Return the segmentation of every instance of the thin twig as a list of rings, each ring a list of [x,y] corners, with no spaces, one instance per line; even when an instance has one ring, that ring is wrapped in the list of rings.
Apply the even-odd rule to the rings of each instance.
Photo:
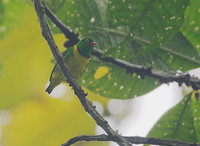
[[[67,83],[72,87],[75,93],[78,97],[80,101],[86,112],[88,112],[91,117],[96,121],[97,125],[98,125],[105,130],[105,132],[109,135],[116,136],[119,140],[117,143],[121,146],[130,146],[129,142],[121,136],[115,131],[111,128],[107,121],[105,121],[103,117],[98,113],[92,103],[87,99],[87,95],[81,87],[66,68],[62,57],[55,43],[50,29],[47,23],[44,15],[45,11],[42,1],[43,0],[34,0],[34,4],[35,8],[38,18],[42,32],[42,34],[46,40],[50,48],[55,60],[61,71],[63,73]]]
[[[64,45],[67,49],[68,48],[75,45],[78,41],[79,43],[79,37],[78,39],[79,34],[76,34],[65,26],[62,22],[62,21],[59,20],[50,9],[46,6],[44,2],[43,1],[43,5],[45,9],[45,12],[50,19],[51,17],[51,21],[54,22],[54,23],[63,33],[68,40],[64,43]]]
[[[129,136],[124,136],[124,138],[128,140],[130,143],[135,144],[146,144],[159,145],[176,146],[200,146],[200,144],[196,143],[191,143],[185,142],[174,140],[168,140],[157,138],[141,137],[137,136],[127,137]],[[89,135],[84,135],[71,138],[70,140],[60,146],[69,146],[80,141],[110,141],[117,142],[119,140],[118,138],[114,136],[111,136],[103,134],[101,135],[95,135],[97,136]]]
[[[180,85],[182,85],[184,82],[187,86],[191,86],[194,90],[196,90],[200,89],[200,79],[192,76],[188,74],[184,73],[171,73],[163,71],[153,71],[152,67],[146,67],[139,65],[135,65],[123,60],[117,59],[110,57],[104,56],[101,50],[97,49],[94,49],[93,54],[93,55],[97,57],[101,60],[105,62],[106,62],[117,65],[118,66],[125,69],[127,72],[128,73],[132,73],[130,74],[136,73],[142,77],[140,78],[144,78],[144,76],[149,76],[159,80],[162,83],[176,82]],[[66,44],[65,42],[65,46],[67,46],[68,42],[74,42],[74,43],[79,41],[78,34],[76,34],[72,31],[67,28],[53,13],[45,4],[45,11],[47,15],[52,21],[65,35],[69,40]]]

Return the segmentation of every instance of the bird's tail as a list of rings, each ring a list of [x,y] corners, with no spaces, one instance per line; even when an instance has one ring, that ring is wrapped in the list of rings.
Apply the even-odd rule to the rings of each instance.
[[[50,84],[49,85],[46,89],[45,91],[49,94],[51,93],[54,87]]]

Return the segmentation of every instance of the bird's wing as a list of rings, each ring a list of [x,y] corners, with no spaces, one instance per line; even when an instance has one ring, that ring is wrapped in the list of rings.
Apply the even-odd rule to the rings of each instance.
[[[70,57],[74,55],[74,47],[75,46],[71,47],[66,50],[62,53],[63,58],[64,56],[64,61],[66,62]]]
[[[68,62],[67,61],[70,57],[74,55],[74,47],[71,47],[67,49],[62,53],[62,55],[64,58],[64,62]],[[54,72],[57,67],[57,65],[56,63],[51,73],[50,78],[50,82],[52,77],[52,76]]]
[[[51,83],[52,76],[54,72],[56,67],[57,67],[57,64],[56,64],[53,69],[50,76],[50,81]]]

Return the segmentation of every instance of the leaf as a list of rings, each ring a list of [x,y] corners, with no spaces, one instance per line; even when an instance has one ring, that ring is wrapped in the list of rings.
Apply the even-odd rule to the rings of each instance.
[[[115,50],[113,49],[105,53],[108,55],[114,57],[116,56],[121,59],[126,60],[134,64],[138,64],[146,66],[153,66],[154,69],[159,70],[171,71],[172,70],[176,71],[177,70],[186,71],[193,68],[199,67],[200,63],[200,58],[197,51],[196,50],[191,44],[182,34],[182,33],[178,32],[174,37],[159,48],[150,52],[147,52],[142,55],[131,56],[133,53],[130,51],[125,53],[124,49],[122,53],[121,54],[122,49],[117,49]],[[141,43],[139,44],[146,45],[150,44],[150,42],[148,39],[136,36],[133,38]],[[140,47],[134,44],[133,44],[132,48],[136,51],[140,49]],[[130,47],[126,49],[130,50]],[[124,55],[125,57],[121,56]],[[120,54],[122,55],[117,55]]]
[[[159,85],[160,84],[153,79],[147,77],[143,80],[141,80],[141,77],[135,74],[133,76],[123,71],[118,67],[109,65],[98,61],[91,61],[88,66],[88,70],[85,72],[81,78],[80,82],[83,86],[96,93],[102,96],[104,96],[110,98],[125,99],[132,98],[136,96],[138,96],[150,91]],[[95,76],[98,69],[105,66],[107,67],[109,71],[105,74],[102,76],[96,78]]]
[[[198,68],[200,65],[200,56],[199,56],[197,51],[192,45],[182,34],[183,33],[178,32],[175,36],[162,47],[161,47],[156,51],[156,55],[163,59],[162,60],[166,67],[167,64],[170,68],[166,69],[169,70],[175,70],[187,71],[193,68]],[[158,70],[160,68],[159,66]],[[158,62],[157,64],[159,64]],[[164,70],[166,70],[165,68]]]
[[[124,60],[134,64],[146,66],[153,66],[154,70],[175,71],[179,70],[184,71],[200,66],[200,57],[198,57],[197,52],[187,39],[179,32],[175,34],[178,30],[178,27],[182,21],[182,16],[185,11],[181,8],[180,16],[181,17],[179,22],[178,13],[174,9],[175,5],[166,4],[168,9],[172,9],[169,16],[165,16],[169,19],[163,20],[166,24],[170,24],[173,22],[176,27],[167,31],[174,31],[170,36],[166,35],[166,39],[172,38],[159,48],[155,48],[152,50],[142,52],[141,50],[145,47],[151,46],[152,42],[152,39],[143,35],[137,34],[129,34],[130,28],[126,26],[119,26],[115,28],[108,23],[110,19],[107,15],[108,0],[104,0],[100,1],[96,0],[69,0],[64,2],[62,1],[59,6],[59,2],[48,1],[49,7],[53,9],[57,16],[69,27],[73,30],[79,33],[81,37],[88,36],[92,37],[97,43],[97,48],[102,50],[104,55]],[[146,93],[159,86],[159,82],[151,78],[146,77],[142,81],[140,76],[127,74],[126,71],[114,65],[103,63],[95,57],[93,57],[89,64],[87,72],[83,76],[80,81],[81,84],[90,90],[96,93],[110,98],[125,99],[132,98]],[[108,71],[99,78],[95,78],[96,71],[103,67],[108,68]],[[51,28],[56,33],[60,32],[55,26],[51,24]],[[173,3],[179,3],[186,6],[185,0]],[[170,17],[173,11],[176,15],[175,19]],[[59,8],[54,9],[54,5]],[[156,31],[152,29],[152,33]],[[170,18],[173,19],[167,22]],[[177,9],[180,8],[178,4]],[[155,2],[156,4],[160,2]],[[51,4],[51,2],[55,3]]]
[[[169,0],[156,1],[158,0],[109,0],[108,3],[107,13],[109,24],[115,27],[118,26],[126,25],[130,28],[130,33],[132,33],[136,35],[144,36],[150,39],[150,44],[148,45],[156,47],[160,46],[165,42],[173,37],[179,30],[183,22],[184,18],[183,18],[185,10],[190,1],[186,0],[179,1],[175,0],[171,0],[169,4]]]
[[[54,1],[48,1],[49,5],[48,6],[52,9],[53,9],[57,16],[68,26],[73,30],[81,34],[81,38],[87,35],[92,36],[94,40],[98,42],[97,47],[102,48],[102,49],[108,46],[115,46],[121,38],[125,37],[123,36],[117,36],[115,39],[115,35],[110,36],[109,32],[104,31],[104,27],[106,29],[108,25],[105,22],[106,0],[103,0],[97,4],[95,0],[80,0],[72,1],[74,0],[65,1],[65,3],[62,3],[54,4]],[[58,32],[58,29],[53,25],[51,25],[54,32]],[[54,5],[60,5],[58,4],[62,4],[58,9],[54,10]]]
[[[1,38],[6,34],[13,28],[14,28],[14,27],[21,16],[23,11],[24,11],[25,5],[24,0],[2,0],[4,1],[0,1],[0,38]]]
[[[199,54],[200,52],[200,21],[199,17],[200,11],[200,0],[192,0],[190,3],[190,5],[187,9],[185,16],[185,21],[183,27],[182,26],[181,30],[186,37],[193,45],[197,50]]]
[[[94,134],[95,128],[95,122],[93,122],[91,118],[89,118],[87,114],[84,110],[79,103],[76,98],[71,101],[66,103],[61,101],[60,99],[54,99],[47,97],[42,96],[40,97],[35,97],[34,100],[30,100],[23,103],[12,110],[12,119],[11,123],[6,126],[2,127],[2,142],[4,146],[12,146],[10,145],[19,146],[37,146],[35,145],[52,146],[61,145],[71,138],[75,136],[87,134],[89,135]]]
[[[181,102],[164,114],[154,126],[148,135],[150,137],[162,138],[167,139],[174,139],[187,142],[199,142],[199,140],[197,137],[197,130],[194,124],[195,119],[193,114],[193,110],[191,94],[190,94],[185,97],[184,98]],[[197,122],[200,122],[199,119],[197,119]]]
[[[194,92],[191,101],[192,99],[192,111],[194,123],[194,126],[195,128],[198,141],[199,143],[200,141],[200,111],[199,106],[200,108],[200,102],[199,98],[200,90],[195,92]]]

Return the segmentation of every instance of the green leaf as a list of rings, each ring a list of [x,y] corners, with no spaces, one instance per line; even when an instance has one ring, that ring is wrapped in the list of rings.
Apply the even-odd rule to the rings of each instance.
[[[57,16],[69,27],[73,30],[81,35],[81,37],[87,36],[91,36],[94,40],[98,42],[97,45],[98,48],[105,48],[109,46],[114,46],[118,44],[118,43],[124,36],[119,35],[115,36],[115,32],[117,32],[117,30],[112,33],[104,31],[108,29],[108,25],[105,21],[106,17],[105,13],[107,4],[105,1],[107,0],[102,0],[101,2],[93,0],[75,0],[77,1],[71,0],[69,0],[59,4],[51,4],[55,1],[48,1],[49,5],[48,6],[52,9],[53,9]],[[54,32],[59,32],[55,25],[51,25]],[[54,10],[54,5],[59,5],[60,7],[59,8]]]
[[[169,4],[169,0],[156,1],[158,0],[109,0],[108,4],[107,13],[109,24],[115,27],[125,25],[129,27],[131,33],[149,38],[151,43],[148,45],[156,47],[160,46],[165,42],[171,38],[178,32],[183,22],[184,18],[184,13],[186,8],[189,3],[189,0],[171,0]],[[149,46],[148,48],[145,49],[149,49]]]
[[[199,143],[200,141],[200,111],[199,106],[200,108],[200,102],[199,97],[200,91],[195,93],[194,93],[192,97],[192,111],[194,123],[194,126],[195,128],[198,141]]]
[[[160,84],[153,79],[148,77],[147,77],[143,80],[142,81],[141,77],[135,74],[131,75],[122,70],[118,67],[107,64],[97,61],[91,61],[88,66],[88,70],[85,72],[81,78],[80,82],[83,86],[96,93],[109,98],[126,99],[141,95],[150,91],[157,87]],[[95,78],[95,75],[99,67],[106,67],[108,70],[108,72],[102,76],[98,78]]]
[[[16,23],[19,19],[21,15],[24,10],[25,6],[24,0],[2,0],[4,1],[0,1],[0,38],[2,37],[10,31],[12,27],[13,28],[16,24]]]
[[[200,0],[193,0],[190,2],[190,6],[187,8],[185,17],[185,21],[183,27],[182,26],[181,30],[183,33],[198,51],[199,54],[200,52],[200,21],[199,17],[200,13]]]
[[[149,137],[153,137],[169,139],[174,139],[183,141],[188,142],[199,142],[199,140],[197,137],[197,130],[194,124],[194,121],[197,120],[196,122],[200,123],[199,119],[195,119],[194,115],[193,114],[193,109],[192,100],[191,94],[189,94],[178,104],[173,108],[168,111],[168,112],[164,114],[154,126],[148,135]],[[198,108],[200,105],[200,104],[198,104]]]
[[[129,61],[130,63],[147,66],[153,66],[154,70],[175,71],[179,70],[184,71],[198,67],[200,64],[200,59],[196,50],[184,36],[180,33],[176,33],[178,30],[178,26],[181,25],[182,19],[186,5],[185,1],[178,3],[182,6],[180,14],[173,8],[176,6],[167,4],[167,8],[170,10],[169,15],[163,20],[167,25],[173,23],[173,29],[169,29],[168,31],[174,31],[169,35],[162,33],[166,39],[172,38],[159,48],[152,50],[142,52],[143,47],[149,48],[153,42],[151,38],[140,34],[130,34],[130,28],[126,26],[119,26],[115,28],[108,23],[110,19],[107,15],[108,0],[104,0],[100,1],[96,0],[68,0],[60,3],[53,1],[48,1],[49,7],[53,9],[56,14],[66,25],[76,32],[80,34],[81,38],[88,36],[92,37],[97,43],[97,48],[103,51],[104,55]],[[80,81],[81,84],[90,90],[103,96],[111,98],[126,99],[145,94],[160,85],[159,82],[151,78],[146,77],[143,81],[140,76],[127,74],[126,71],[114,65],[103,63],[95,57],[93,57],[89,64],[87,72],[83,76]],[[95,75],[99,68],[106,67],[108,72],[99,78],[95,78]],[[51,24],[51,28],[56,33],[60,32],[55,26]],[[181,7],[175,1],[177,9]],[[173,13],[175,15],[175,19],[171,18]],[[54,10],[54,4],[58,8]],[[151,34],[157,30],[152,30]],[[173,19],[167,22],[169,18]],[[151,30],[153,28],[147,28]],[[155,7],[158,2],[154,2],[156,3]],[[165,28],[161,25],[160,27]]]
[[[197,51],[187,39],[179,32],[169,41],[163,46],[159,48],[156,52],[156,55],[162,58],[162,62],[166,65],[167,65],[171,68],[168,70],[177,70],[186,71],[190,69],[196,68],[200,66],[200,56],[199,56]],[[163,68],[158,67],[161,69]],[[166,70],[165,68],[164,70]]]

